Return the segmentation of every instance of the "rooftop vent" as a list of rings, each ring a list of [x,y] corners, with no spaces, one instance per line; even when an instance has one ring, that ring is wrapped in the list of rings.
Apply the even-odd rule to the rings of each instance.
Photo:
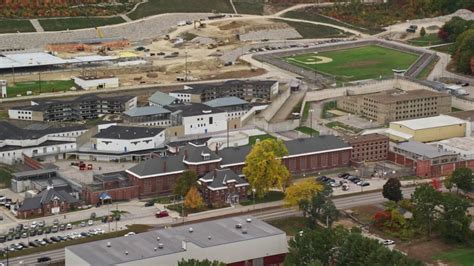
[[[111,242],[107,242],[107,247],[111,247]]]
[[[158,246],[159,249],[163,249],[164,246],[163,243],[159,243]]]
[[[160,237],[159,236],[156,238],[158,242],[159,240],[160,242]]]
[[[240,224],[236,224],[235,228],[237,229],[241,229],[242,228],[242,224],[238,223]]]
[[[210,234],[208,237],[208,240],[211,240],[212,238],[212,236]]]
[[[154,247],[154,251],[157,251],[158,248],[156,247]]]
[[[212,113],[212,110],[203,110],[202,112],[206,114],[211,113]]]
[[[242,229],[242,234],[247,234],[247,229],[245,228]]]
[[[252,219],[251,218],[247,218],[246,221],[247,223],[251,223],[252,221]]]
[[[130,254],[129,253],[126,249],[125,254],[126,255]]]
[[[193,232],[193,228],[191,226],[188,231],[190,232],[188,233],[192,233]]]

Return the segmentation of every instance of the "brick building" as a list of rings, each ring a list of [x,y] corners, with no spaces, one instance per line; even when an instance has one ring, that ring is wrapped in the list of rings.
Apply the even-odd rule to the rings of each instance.
[[[205,143],[201,144],[189,143],[182,147],[170,147],[170,151],[174,151],[174,155],[169,155],[147,160],[125,171],[132,183],[139,187],[139,196],[145,196],[171,193],[176,182],[183,172],[187,170],[195,171],[200,178],[215,169],[230,169],[240,175],[245,164],[245,159],[247,155],[251,150],[251,146],[247,146],[226,148],[215,152],[210,150]],[[284,142],[289,154],[281,159],[292,174],[312,173],[327,169],[342,167],[346,167],[350,165],[351,152],[352,148],[341,139],[335,136],[318,136],[318,137],[298,139]]]
[[[128,178],[125,172],[115,172],[111,173],[98,174],[93,176],[93,182],[84,187],[82,191],[82,196],[85,201],[90,204],[104,203],[101,196],[106,195],[113,201],[130,200],[138,197],[139,193],[138,186],[132,184]]]
[[[337,107],[342,110],[357,114],[368,118],[383,124],[393,121],[418,118],[434,116],[441,114],[445,114],[451,111],[451,96],[448,94],[435,92],[423,89],[407,91],[397,89],[373,94],[352,96],[347,96],[337,101]]]
[[[350,136],[345,138],[344,140],[352,146],[351,160],[357,162],[366,161],[366,162],[386,160],[388,156],[389,146],[389,139],[387,136],[375,133],[371,134],[355,136]]]
[[[326,135],[310,138],[304,138],[293,140],[283,142],[288,149],[288,155],[282,158],[282,162],[292,174],[297,174],[310,173],[332,168],[345,167],[350,165],[351,152],[352,148],[341,139],[335,136]],[[249,146],[244,146],[240,147],[232,147],[221,150],[219,154],[223,159],[221,165],[222,168],[229,168],[237,173],[241,173],[245,163],[245,158],[252,148]]]
[[[216,169],[208,173],[198,180],[198,182],[201,186],[201,192],[205,201],[209,204],[215,204],[219,205],[226,204],[234,204],[246,199],[247,197],[247,192],[249,187],[249,183],[242,177],[238,175],[230,169]]]
[[[435,146],[418,142],[410,141],[397,144],[389,154],[388,159],[402,166],[413,168],[417,176],[429,178],[432,177],[437,177],[449,175],[456,169],[465,167],[474,169],[474,160],[465,160],[459,157],[457,153],[450,151],[446,151]]]
[[[57,214],[66,213],[72,208],[79,206],[79,201],[64,190],[55,189],[53,186],[48,186],[47,188],[35,196],[31,198],[27,198],[23,201],[18,209],[17,213],[17,217],[25,219],[37,216],[45,216]]]
[[[125,171],[133,184],[139,187],[139,196],[143,196],[161,194],[171,193],[176,182],[183,172],[188,170],[196,172],[200,176],[217,169],[222,158],[212,151],[204,144],[199,144],[189,143],[182,148],[176,147],[177,151],[174,155],[164,156],[147,160]]]

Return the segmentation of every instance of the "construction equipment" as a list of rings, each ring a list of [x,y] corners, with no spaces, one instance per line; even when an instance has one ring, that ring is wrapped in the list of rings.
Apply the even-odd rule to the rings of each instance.
[[[202,22],[200,21],[202,20],[194,20],[194,29],[203,28],[207,27],[206,26],[206,24]],[[199,24],[198,25],[198,26],[195,25]]]

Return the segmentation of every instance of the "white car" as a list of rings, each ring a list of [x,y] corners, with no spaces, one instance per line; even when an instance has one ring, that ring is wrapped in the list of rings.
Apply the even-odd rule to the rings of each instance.
[[[72,223],[71,225],[70,223],[66,225],[66,229],[68,230],[72,229]]]
[[[87,222],[88,226],[92,226],[94,223],[94,221],[92,220],[88,220],[88,224]]]
[[[137,233],[131,232],[128,233],[124,235],[125,237],[130,236],[132,236],[136,234]]]
[[[95,230],[95,234],[103,234],[104,232],[104,230],[100,228],[96,228]]]
[[[395,244],[395,241],[391,240],[384,240],[382,241],[383,245],[391,245]]]

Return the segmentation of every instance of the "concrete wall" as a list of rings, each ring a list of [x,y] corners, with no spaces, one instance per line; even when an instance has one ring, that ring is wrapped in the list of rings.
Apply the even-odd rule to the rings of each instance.
[[[273,117],[279,110],[290,96],[291,95],[291,91],[290,89],[286,89],[273,99],[271,103],[266,109],[261,112],[260,116],[266,120],[266,121],[270,121]]]

